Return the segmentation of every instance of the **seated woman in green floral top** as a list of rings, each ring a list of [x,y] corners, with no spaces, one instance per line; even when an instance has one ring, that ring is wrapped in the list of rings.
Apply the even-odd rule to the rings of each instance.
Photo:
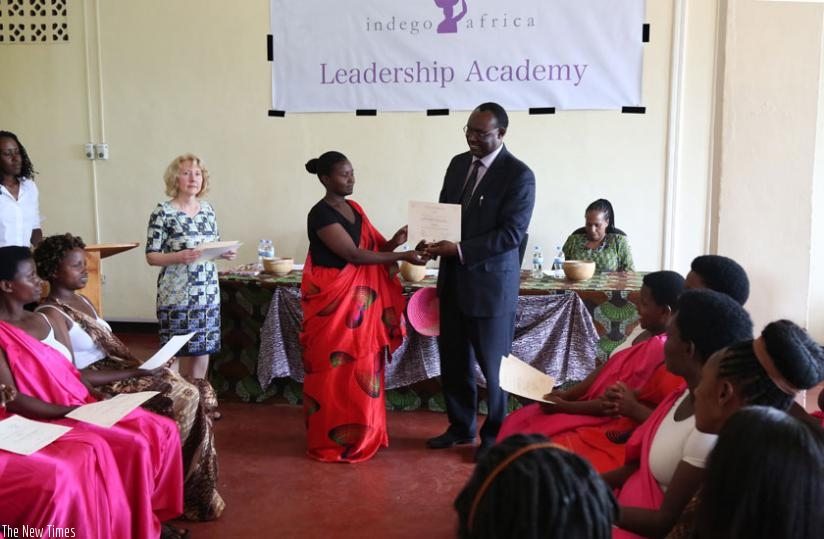
[[[568,238],[563,247],[564,256],[566,260],[593,260],[596,264],[596,272],[629,271],[635,271],[629,242],[625,233],[615,227],[615,220],[614,213],[611,203],[605,199],[598,199],[587,207],[585,213],[585,226],[574,231]]]

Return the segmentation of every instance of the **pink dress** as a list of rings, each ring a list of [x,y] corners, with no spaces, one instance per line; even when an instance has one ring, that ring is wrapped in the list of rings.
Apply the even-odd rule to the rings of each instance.
[[[174,421],[137,408],[111,428],[104,428],[66,418],[52,421],[69,426],[81,433],[94,433],[105,441],[113,455],[132,515],[132,536],[138,538],[158,538],[161,530],[160,522],[180,516],[183,509],[183,486],[182,455],[178,431]],[[67,406],[96,402],[80,379],[79,371],[64,358],[61,353],[15,327],[0,321],[0,345],[4,350],[19,393],[37,398],[46,402]]]
[[[658,430],[668,413],[688,388],[684,387],[671,393],[635,431],[627,443],[626,450],[626,463],[639,462],[639,467],[623,484],[616,494],[617,499],[620,506],[629,506],[652,510],[659,509],[664,498],[664,493],[649,466],[649,456],[653,441]],[[615,527],[612,535],[613,539],[642,539],[642,537],[626,530]]]
[[[75,536],[117,539],[130,536],[131,513],[114,458],[105,440],[93,433],[72,430],[32,455],[24,456],[0,450],[0,523],[17,528],[17,537],[23,537],[22,525],[44,531],[49,526],[74,529]],[[0,407],[0,419],[6,418],[5,410]]]
[[[664,345],[666,341],[666,334],[660,334],[617,353],[608,360],[591,385],[579,401],[599,399],[608,387],[619,381],[623,382],[632,389],[637,391],[648,382],[664,358]],[[532,404],[515,411],[505,419],[498,435],[498,441],[516,433],[539,433],[549,437],[581,427],[602,425],[613,420],[611,416],[598,416],[560,413],[554,414],[545,414],[540,408],[540,404]]]

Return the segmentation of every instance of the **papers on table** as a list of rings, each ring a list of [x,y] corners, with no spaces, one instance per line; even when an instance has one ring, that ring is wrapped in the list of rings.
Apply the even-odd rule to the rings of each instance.
[[[543,396],[551,392],[555,384],[555,379],[513,356],[503,357],[499,373],[500,387],[508,392],[541,402],[548,402]]]
[[[139,369],[147,370],[151,370],[163,365],[173,357],[195,334],[194,332],[184,335],[173,336],[163,347],[144,363],[140,365]]]
[[[108,428],[112,426],[136,408],[160,392],[154,391],[145,391],[136,393],[125,393],[119,394],[110,399],[81,406],[68,413],[66,417]]]
[[[16,415],[0,421],[0,449],[23,455],[30,455],[48,445],[70,430],[71,427],[42,422],[34,421]]]
[[[241,244],[239,241],[219,241],[217,242],[211,242],[203,243],[193,247],[194,250],[202,252],[197,262],[214,259],[229,251],[237,249]]]
[[[414,201],[409,201],[408,228],[408,243],[414,247],[422,240],[429,242],[441,241],[443,240],[457,242],[461,241],[461,204],[450,204]]]

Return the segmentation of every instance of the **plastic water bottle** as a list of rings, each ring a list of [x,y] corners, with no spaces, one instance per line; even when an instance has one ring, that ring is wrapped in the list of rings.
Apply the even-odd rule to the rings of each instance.
[[[556,254],[552,266],[553,276],[559,278],[564,277],[563,266],[565,260],[565,256],[563,251],[560,246],[556,246]]]
[[[532,265],[532,277],[535,279],[543,279],[543,257],[542,252],[540,247],[536,245],[533,250]]]
[[[263,258],[273,258],[275,254],[274,248],[272,240],[264,239],[259,241],[258,248],[258,264],[261,269],[263,267]]]

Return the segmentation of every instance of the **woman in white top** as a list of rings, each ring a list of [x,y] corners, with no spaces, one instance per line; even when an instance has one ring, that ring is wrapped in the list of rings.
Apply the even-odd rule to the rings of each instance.
[[[27,247],[37,244],[42,238],[41,221],[39,211],[39,193],[33,178],[34,172],[32,164],[24,147],[15,134],[7,131],[0,131],[0,188],[0,246],[16,245]]]
[[[50,282],[50,293],[38,310],[49,318],[55,328],[65,328],[56,336],[61,340],[60,333],[65,334],[67,347],[74,351],[72,360],[93,385],[106,384],[99,388],[109,393],[118,393],[151,390],[160,391],[169,406],[163,410],[155,410],[174,419],[178,425],[184,450],[185,483],[184,516],[192,520],[210,520],[219,517],[226,505],[217,491],[217,455],[214,443],[211,415],[218,402],[208,382],[194,385],[167,367],[146,372],[137,368],[140,363],[122,342],[114,336],[109,325],[100,317],[87,298],[76,292],[86,286],[87,278],[84,244],[81,238],[65,234],[46,237],[35,250],[35,259],[39,275]],[[132,377],[136,371],[140,377]]]
[[[621,512],[613,538],[659,537],[667,534],[703,482],[706,459],[715,442],[716,435],[702,433],[696,429],[693,405],[693,394],[701,379],[701,371],[708,358],[718,349],[752,337],[752,323],[749,316],[737,302],[725,294],[709,290],[686,291],[679,300],[676,313],[667,326],[667,341],[664,348],[666,368],[673,374],[683,377],[687,383],[687,389],[677,391],[667,398],[635,432],[627,444],[626,465],[602,475],[608,484],[617,489]]]
[[[702,432],[720,435],[710,458],[705,485],[690,505],[693,511],[686,511],[667,539],[694,538],[741,538],[754,539],[784,537],[802,538],[820,537],[824,524],[824,512],[808,510],[809,501],[824,499],[824,462],[819,455],[817,465],[810,465],[824,448],[824,438],[816,451],[812,446],[800,447],[805,431],[822,433],[818,422],[811,419],[804,410],[794,405],[797,392],[816,386],[824,379],[824,349],[801,328],[787,319],[769,323],[757,339],[744,341],[718,351],[709,358],[702,370],[700,383],[694,390],[695,426]],[[756,405],[784,410],[812,424],[811,428],[793,427],[794,421],[766,408],[749,413],[755,426],[736,420],[741,409]],[[768,433],[770,424],[778,429]]]

